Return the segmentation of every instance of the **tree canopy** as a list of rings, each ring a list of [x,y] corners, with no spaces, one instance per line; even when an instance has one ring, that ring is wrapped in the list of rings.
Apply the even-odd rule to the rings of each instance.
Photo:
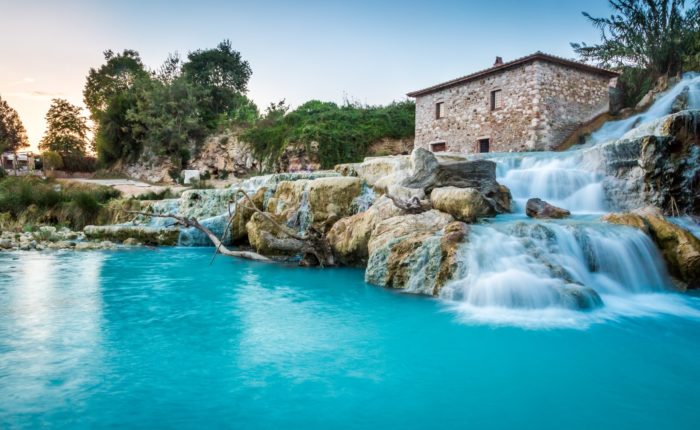
[[[110,50],[104,52],[106,63],[97,69],[91,68],[88,74],[83,92],[84,102],[90,112],[92,120],[98,123],[103,113],[108,109],[110,101],[115,97],[130,89],[140,79],[147,78],[148,74],[137,51],[126,49],[119,55]]]
[[[16,110],[9,106],[6,101],[0,98],[0,153],[5,151],[16,152],[21,149],[29,146],[28,140],[24,126]]]
[[[621,69],[627,67],[632,67],[647,70],[657,76],[664,74],[676,74],[682,71],[685,62],[689,56],[698,55],[698,33],[700,26],[698,11],[698,1],[693,2],[693,6],[687,7],[685,0],[608,0],[613,12],[612,16],[596,18],[585,12],[582,13],[594,26],[600,30],[601,40],[599,44],[572,43],[573,50],[585,60],[595,62],[603,66]]]
[[[210,101],[207,105],[203,106],[202,114],[208,122],[216,121],[218,116],[225,115],[235,108],[235,102],[238,95],[246,93],[249,79],[252,75],[252,71],[248,62],[244,60],[239,52],[232,49],[231,40],[224,40],[214,49],[192,51],[188,56],[188,61],[182,65],[182,73],[188,81],[209,93]]]
[[[241,54],[233,49],[230,41],[226,40],[213,49],[190,52],[184,62],[177,53],[169,55],[161,67],[154,71],[149,71],[144,68],[137,51],[129,50],[117,55],[108,50],[105,54],[106,63],[99,68],[90,70],[84,92],[85,101],[96,124],[95,144],[99,159],[108,165],[120,160],[134,161],[143,154],[170,157],[176,166],[182,166],[205,137],[223,126],[254,123],[259,116],[257,107],[244,95],[252,72],[248,63],[242,59]]]
[[[81,113],[81,109],[77,106],[71,104],[66,100],[57,98],[52,100],[51,105],[46,115],[47,130],[40,143],[39,149],[43,151],[53,151],[58,153],[62,156],[68,156],[85,155],[87,151],[89,143],[87,137],[88,129],[86,119]]]

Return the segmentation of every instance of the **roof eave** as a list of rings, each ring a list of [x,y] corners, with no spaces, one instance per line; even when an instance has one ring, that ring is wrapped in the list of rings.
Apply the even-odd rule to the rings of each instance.
[[[504,64],[497,67],[487,69],[459,78],[419,90],[406,93],[407,97],[415,98],[421,96],[429,94],[466,83],[498,72],[539,60],[551,62],[590,72],[591,73],[606,76],[611,79],[620,75],[620,73],[610,70],[584,64],[542,53],[536,53]]]

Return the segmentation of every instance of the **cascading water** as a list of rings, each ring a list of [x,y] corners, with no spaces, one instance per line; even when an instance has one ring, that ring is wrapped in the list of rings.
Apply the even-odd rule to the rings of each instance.
[[[687,109],[700,109],[700,74],[686,74],[684,79],[656,100],[648,111],[621,121],[610,122],[594,133],[586,144],[565,152],[511,153],[488,154],[483,157],[497,162],[497,180],[509,188],[513,197],[513,213],[496,217],[492,222],[472,226],[468,240],[460,252],[461,268],[454,280],[442,289],[441,297],[461,312],[467,320],[494,323],[580,325],[582,321],[628,315],[666,313],[700,316],[684,303],[681,297],[666,293],[674,288],[655,245],[645,234],[633,228],[602,223],[599,215],[623,206],[612,196],[607,195],[604,185],[606,177],[604,152],[599,149],[622,138],[631,138],[655,133],[662,118],[670,113],[678,96],[685,93]],[[524,214],[526,200],[537,197],[573,212],[568,220],[544,221],[528,219]],[[692,219],[680,218],[673,221],[697,235],[700,229]],[[594,310],[581,315],[582,309]]]
[[[696,73],[686,73],[681,81],[659,97],[654,102],[647,111],[632,116],[623,120],[615,121],[611,121],[602,126],[599,130],[593,133],[590,138],[590,144],[598,144],[613,141],[624,137],[629,132],[633,130],[637,130],[646,134],[651,134],[649,126],[653,124],[657,120],[671,113],[674,103],[683,92],[687,90],[687,104],[686,109],[700,109],[700,74]]]
[[[256,176],[224,189],[187,190],[179,199],[169,199],[155,202],[151,207],[155,214],[174,214],[189,217],[196,217],[202,225],[208,228],[226,244],[230,242],[230,232],[227,232],[227,226],[230,216],[235,209],[234,204],[229,207],[229,203],[233,198],[242,199],[241,195],[237,194],[239,189],[245,191],[251,198],[260,188],[267,188],[264,201],[266,207],[269,199],[274,193],[277,184],[282,181],[289,180],[311,179],[339,175],[335,172],[293,173]],[[178,244],[182,246],[210,246],[211,242],[205,234],[194,228],[182,228],[180,232]],[[308,193],[304,193],[302,207],[297,213],[297,219],[289,220],[301,231],[305,231],[310,224],[310,213],[308,209]],[[161,228],[174,225],[174,220],[166,218],[138,216],[134,223],[153,228]]]

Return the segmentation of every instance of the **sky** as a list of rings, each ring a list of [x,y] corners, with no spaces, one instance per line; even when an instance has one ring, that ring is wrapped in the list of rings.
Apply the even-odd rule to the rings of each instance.
[[[249,0],[245,2],[216,0],[183,1],[171,0],[72,1],[0,0],[0,96],[20,113],[33,148],[39,143],[45,127],[44,116],[53,97],[62,97],[82,107],[82,91],[89,68],[103,64],[105,50],[136,49],[148,68],[158,68],[170,52],[179,52],[184,58],[189,51],[214,47],[227,38],[250,64],[253,71],[248,94],[262,110],[270,103],[285,99],[293,107],[311,99],[340,102],[347,99],[369,104],[382,104],[404,99],[407,92],[448,80],[491,66],[498,55],[507,61],[539,51],[570,58],[576,57],[569,44],[576,41],[597,42],[599,34],[581,14],[584,10],[595,16],[609,15],[607,0],[557,0],[367,1],[363,0],[287,1]]]

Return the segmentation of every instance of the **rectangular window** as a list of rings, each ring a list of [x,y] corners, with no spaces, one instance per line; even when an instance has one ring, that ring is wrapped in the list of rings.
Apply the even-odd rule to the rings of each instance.
[[[445,111],[444,102],[437,102],[435,106],[435,118],[438,119],[444,118],[445,114]]]
[[[497,90],[491,91],[491,96],[490,100],[491,108],[492,111],[502,108],[502,102],[503,104],[502,95],[502,90],[498,89],[500,90]]]
[[[434,152],[442,152],[446,151],[446,142],[434,142],[436,143],[431,143],[431,151]]]
[[[490,139],[486,138],[487,139],[480,139],[478,142],[478,148],[480,153],[488,153],[490,149]]]

